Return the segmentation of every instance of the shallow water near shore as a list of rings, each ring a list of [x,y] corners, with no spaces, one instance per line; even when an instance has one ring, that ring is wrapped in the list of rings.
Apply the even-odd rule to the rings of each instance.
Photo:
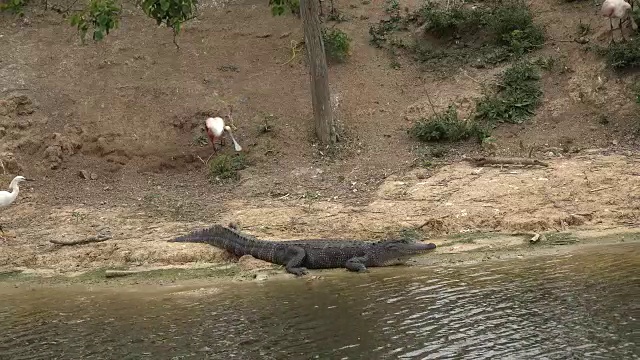
[[[323,279],[274,280],[260,283],[230,283],[195,289],[174,287],[143,291],[72,287],[40,287],[9,289],[0,295],[0,359],[314,359],[367,359],[532,358],[565,359],[569,358],[640,359],[640,307],[637,302],[640,295],[640,243],[608,246],[596,246],[560,255],[486,262],[471,265],[373,269],[368,274],[336,273]]]

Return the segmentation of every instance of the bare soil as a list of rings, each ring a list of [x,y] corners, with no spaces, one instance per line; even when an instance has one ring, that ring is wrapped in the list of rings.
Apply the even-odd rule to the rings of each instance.
[[[158,27],[130,4],[125,5],[120,27],[100,43],[81,44],[75,32],[59,14],[28,6],[24,18],[0,13],[0,153],[6,169],[0,169],[0,183],[7,184],[18,173],[37,180],[22,187],[18,201],[0,214],[8,233],[0,245],[0,270],[18,269],[69,274],[106,267],[156,267],[228,262],[221,250],[199,244],[168,244],[166,240],[201,226],[232,221],[251,234],[268,239],[312,238],[317,237],[372,239],[419,227],[420,235],[441,246],[435,253],[478,250],[477,244],[508,247],[496,237],[451,244],[451,235],[481,232],[526,233],[568,231],[630,231],[640,226],[640,149],[638,109],[628,89],[634,74],[613,74],[599,57],[573,41],[579,21],[592,25],[591,43],[607,43],[608,23],[589,2],[535,1],[532,5],[537,21],[546,26],[550,41],[535,54],[554,57],[564,64],[561,72],[543,75],[544,103],[532,120],[520,125],[504,125],[495,130],[496,148],[487,150],[474,143],[445,144],[445,157],[431,159],[437,166],[420,168],[416,148],[422,146],[405,133],[413,120],[432,111],[425,94],[429,94],[437,111],[452,103],[469,104],[481,94],[481,83],[489,81],[500,69],[463,68],[447,79],[423,70],[406,58],[398,71],[391,68],[389,56],[369,45],[368,26],[384,17],[383,1],[335,3],[350,20],[336,25],[353,37],[352,54],[347,63],[330,65],[330,78],[339,121],[345,130],[339,153],[330,157],[314,141],[308,72],[303,55],[290,62],[292,41],[302,40],[302,30],[297,17],[272,17],[266,1],[202,2],[200,17],[186,25],[175,49],[169,29]],[[205,116],[225,113],[227,104],[233,104],[235,133],[249,161],[238,182],[211,183],[205,162],[211,154],[211,145],[200,143]],[[533,156],[551,164],[545,168],[476,168],[461,158],[488,153],[505,156]],[[95,235],[106,228],[114,237],[104,242],[73,246],[53,245],[50,240],[75,240]],[[266,118],[274,131],[261,133]],[[229,144],[221,153],[233,154]]]

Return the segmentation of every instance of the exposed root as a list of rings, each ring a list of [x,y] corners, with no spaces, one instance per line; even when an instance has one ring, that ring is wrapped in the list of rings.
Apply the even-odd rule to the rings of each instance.
[[[463,160],[472,163],[477,166],[505,165],[511,165],[534,166],[539,166],[548,167],[548,164],[539,160],[534,159],[520,158],[504,158],[482,157],[477,157],[473,158],[467,158]]]

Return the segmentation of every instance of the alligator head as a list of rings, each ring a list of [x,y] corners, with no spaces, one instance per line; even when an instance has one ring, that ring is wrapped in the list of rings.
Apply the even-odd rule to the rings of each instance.
[[[427,253],[435,249],[436,245],[432,243],[422,243],[404,239],[395,239],[391,240],[383,240],[375,243],[374,250],[369,255],[369,262],[377,266],[384,266],[404,264],[411,256]]]

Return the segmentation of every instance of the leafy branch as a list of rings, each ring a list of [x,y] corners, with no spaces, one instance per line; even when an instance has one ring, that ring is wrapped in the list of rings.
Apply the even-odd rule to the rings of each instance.
[[[158,25],[164,24],[168,27],[173,29],[173,42],[177,49],[179,49],[176,38],[180,31],[183,23],[196,17],[197,6],[198,2],[197,0],[139,0],[139,4],[144,12],[150,17],[156,20]]]
[[[73,15],[70,19],[71,25],[77,27],[81,37],[82,42],[84,45],[86,35],[90,28],[93,28],[93,41],[101,41],[110,31],[117,28],[119,24],[119,16],[121,12],[121,8],[117,6],[113,0],[91,0],[82,12]]]

